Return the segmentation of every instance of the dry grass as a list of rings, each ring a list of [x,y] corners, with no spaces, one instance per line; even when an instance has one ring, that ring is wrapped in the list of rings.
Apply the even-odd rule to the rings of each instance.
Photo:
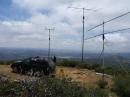
[[[102,77],[101,75],[97,75],[96,72],[85,69],[80,69],[64,67],[57,67],[56,73],[56,77],[59,78],[61,78],[63,74],[68,77],[73,79],[71,80],[74,81],[79,82],[80,85],[85,86],[89,86],[94,87],[96,86],[96,82],[102,78]],[[29,78],[29,76],[22,75],[14,73],[12,71],[10,67],[10,65],[0,65],[0,74],[6,75],[7,76],[12,80],[16,80]],[[112,78],[110,77],[105,77],[105,78],[108,82],[109,86],[108,84],[109,88],[112,84]]]
[[[96,84],[98,80],[102,79],[102,76],[101,75],[97,75],[96,72],[85,69],[80,69],[72,68],[68,67],[70,68],[66,67],[58,67],[57,69],[57,73],[56,74],[59,79],[62,75],[62,71],[64,74],[64,75],[69,77],[73,79],[71,80],[74,81],[78,82],[82,85],[85,86],[94,87],[98,84]],[[112,77],[111,76],[109,77],[105,77],[105,79],[108,83],[108,86],[111,87],[112,83]]]
[[[11,79],[9,80],[15,81],[13,80],[18,80],[28,78],[28,76],[17,74],[12,72],[12,68],[11,70],[10,65],[0,65],[0,74],[5,75],[9,78]]]

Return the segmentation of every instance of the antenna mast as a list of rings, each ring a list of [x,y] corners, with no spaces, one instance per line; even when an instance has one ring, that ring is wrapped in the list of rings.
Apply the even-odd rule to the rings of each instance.
[[[100,26],[102,26],[103,28],[103,33],[101,34],[99,34],[95,36],[91,37],[87,39],[84,40],[88,40],[99,36],[102,36],[103,42],[103,48],[102,52],[103,56],[102,62],[103,74],[102,78],[104,81],[104,53],[105,45],[104,47],[105,43],[104,42],[105,38],[105,34],[115,33],[118,32],[122,31],[129,30],[130,28],[127,28],[114,31],[105,33],[104,32],[104,25],[109,22],[113,21],[124,16],[128,15],[130,12],[126,12],[128,13],[125,13],[121,15],[116,17],[104,22],[103,20],[103,23],[100,24],[94,27],[93,27],[87,31],[90,31]]]
[[[104,70],[105,69],[104,65],[105,67],[104,62],[104,52],[105,46],[104,42],[105,38],[104,29],[104,20],[103,23],[103,33],[102,37],[103,43],[103,58],[102,62],[103,74],[102,78],[104,82]]]
[[[83,7],[83,8],[74,7],[70,7],[68,8],[78,9],[83,11],[83,18],[82,16],[83,20],[82,22],[83,28],[82,32],[83,30],[82,38],[82,50],[81,61],[83,64],[84,60],[84,39],[85,33],[84,35],[85,31],[85,28],[84,30],[85,26],[85,15],[84,14],[85,10],[94,11],[95,11],[97,10],[87,9]]]
[[[85,20],[84,12],[85,8],[83,8],[83,30],[82,43],[82,58],[81,62],[85,61],[84,60],[84,28],[85,24],[84,26],[85,22],[84,20]]]
[[[54,28],[47,28],[44,30],[48,30],[49,31],[49,35],[48,40],[49,38],[49,42],[48,47],[49,45],[48,50],[48,59],[50,59],[50,54],[51,42],[51,35],[50,35],[52,30],[54,30]]]

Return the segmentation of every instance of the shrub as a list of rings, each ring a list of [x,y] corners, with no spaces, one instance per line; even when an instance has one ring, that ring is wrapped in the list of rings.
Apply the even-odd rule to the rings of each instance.
[[[61,67],[62,66],[73,67],[79,66],[78,65],[81,63],[78,61],[73,61],[65,59],[63,60],[59,63]]]
[[[97,83],[98,87],[102,89],[106,88],[106,87],[108,84],[108,82],[104,80],[99,80]]]
[[[98,64],[94,64],[94,66],[93,64],[91,68],[95,70],[95,69],[100,68],[102,67]]]
[[[2,96],[3,97],[84,97],[85,93],[85,88],[83,88],[79,86],[75,83],[73,83],[69,80],[65,78],[61,80],[53,78],[48,77],[44,77],[38,80],[33,80],[35,81],[27,80],[26,82],[26,80],[19,83],[8,82],[1,84],[0,85],[0,97]]]
[[[20,93],[21,87],[19,87],[19,85],[15,83],[11,82],[2,82],[4,83],[0,84],[0,97],[12,97],[13,95],[17,95],[18,97],[17,93]]]
[[[93,89],[88,89],[86,92],[85,97],[109,97],[109,92],[106,90],[104,90],[99,88],[95,88]]]
[[[90,65],[86,63],[81,63],[76,66],[76,67],[84,69],[91,69],[91,65]]]
[[[95,69],[96,72],[103,73],[103,68],[98,67],[98,68]],[[104,71],[105,71],[105,70],[104,69]]]
[[[0,97],[108,97],[108,92],[103,91],[100,89],[89,89],[88,87],[88,89],[81,87],[76,83],[74,82],[72,83],[70,79],[62,78],[61,80],[54,78],[47,77],[43,77],[39,79],[36,79],[26,80],[19,82],[21,83],[8,82],[0,84]]]
[[[0,61],[0,65],[9,65],[13,63],[15,61]]]
[[[124,97],[130,97],[130,76],[116,76],[114,79],[114,90],[119,96]]]

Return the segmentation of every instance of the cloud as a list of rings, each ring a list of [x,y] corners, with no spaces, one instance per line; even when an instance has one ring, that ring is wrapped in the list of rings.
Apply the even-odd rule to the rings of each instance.
[[[8,43],[9,45],[7,46],[12,46],[16,47],[17,46],[24,47],[43,48],[47,48],[48,46],[48,31],[44,28],[50,27],[55,28],[55,30],[51,32],[52,46],[53,48],[58,49],[75,49],[79,50],[81,49],[82,27],[82,12],[81,10],[69,9],[68,6],[81,7],[91,8],[97,10],[97,12],[87,11],[85,11],[85,37],[89,37],[98,34],[102,33],[102,27],[101,27],[89,32],[87,32],[88,29],[98,24],[98,23],[102,23],[103,19],[105,21],[121,14],[129,10],[130,10],[129,4],[130,2],[129,0],[76,0],[21,0],[12,0],[12,6],[14,6],[14,8],[18,8],[26,10],[27,12],[31,14],[29,18],[28,16],[25,20],[8,20],[0,21],[0,42],[1,40],[3,46]],[[109,47],[117,48],[119,51],[119,47],[115,46],[117,44],[121,44],[120,47],[122,51],[126,51],[126,47],[128,49],[130,45],[128,45],[129,39],[130,34],[126,33],[128,34],[117,34],[107,35],[106,38],[109,42]],[[129,20],[130,22],[129,16],[123,18],[119,20],[114,21],[106,25],[105,26],[105,32],[111,31],[127,27],[129,27]],[[88,51],[100,51],[102,47],[102,41],[100,37],[92,40],[86,41],[85,42],[85,50]],[[12,40],[10,41],[6,40],[8,39]]]
[[[32,13],[43,10],[51,10],[55,7],[56,7],[62,4],[67,4],[72,2],[74,0],[22,0],[22,3],[21,0],[13,0],[13,3],[14,5],[28,10]]]

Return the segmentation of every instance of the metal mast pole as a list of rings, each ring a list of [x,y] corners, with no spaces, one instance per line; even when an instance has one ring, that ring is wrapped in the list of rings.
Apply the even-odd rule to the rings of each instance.
[[[49,35],[48,40],[49,40],[48,47],[48,59],[50,59],[50,54],[51,50],[50,52],[51,46],[51,30],[55,30],[54,29],[48,28],[49,29],[45,29],[49,31]]]
[[[82,49],[81,62],[84,62],[84,35],[85,37],[84,33],[85,29],[84,30],[85,25],[84,27],[85,23],[85,15],[84,14],[85,10],[91,11],[95,11],[97,10],[87,9],[83,7],[84,8],[74,7],[68,7],[71,8],[81,10],[83,10],[83,22],[82,20],[83,25],[83,29],[82,42]]]
[[[103,75],[102,78],[104,82],[104,51],[105,47],[104,44],[105,46],[104,42],[105,38],[104,31],[104,20],[103,23],[103,37],[102,35],[103,43],[103,58],[102,63],[103,71]]]
[[[109,22],[113,21],[117,19],[127,15],[130,14],[130,12],[127,12],[123,14],[111,19],[104,22],[95,26],[96,27],[93,27],[87,31],[90,31],[98,27],[103,25],[103,34],[99,34],[89,38],[88,38],[84,40],[88,40],[99,36],[102,36],[103,40],[103,54],[102,52],[103,56],[102,62],[103,72],[103,76],[102,77],[104,81],[104,68],[105,70],[104,65],[104,51],[105,47],[104,44],[105,46],[104,42],[105,38],[105,34],[110,34],[122,31],[129,30],[130,28],[126,28],[117,30],[116,31],[108,32],[104,33],[104,24],[108,23]]]
[[[50,28],[49,30],[49,43],[48,54],[48,58],[50,58]]]
[[[82,58],[81,62],[85,61],[84,60],[84,25],[85,21],[84,20],[85,20],[84,11],[86,9],[83,8],[83,30],[82,43]]]

